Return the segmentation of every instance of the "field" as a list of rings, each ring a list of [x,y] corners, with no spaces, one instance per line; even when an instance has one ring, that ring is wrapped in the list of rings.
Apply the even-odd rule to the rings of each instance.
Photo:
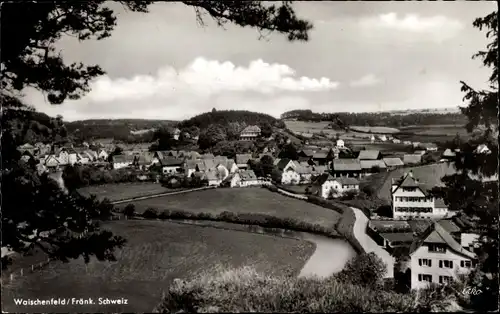
[[[364,133],[387,134],[392,134],[400,132],[398,129],[389,127],[377,126],[350,126],[350,130],[351,130]]]
[[[150,182],[146,183],[131,183],[109,184],[94,186],[85,187],[78,190],[81,194],[87,196],[91,194],[96,195],[100,199],[108,198],[110,201],[114,201],[136,197],[156,194],[177,191],[162,186],[158,183],[153,183]]]
[[[135,221],[115,221],[105,226],[116,234],[124,236],[129,240],[128,245],[116,253],[117,262],[98,262],[93,259],[86,266],[82,260],[76,260],[66,264],[62,263],[50,264],[44,269],[16,279],[14,284],[2,285],[2,310],[10,312],[150,312],[160,302],[162,294],[176,278],[189,279],[208,271],[213,271],[220,265],[228,267],[252,266],[267,274],[299,273],[305,262],[314,250],[314,246],[307,242],[264,235],[194,226],[158,221]],[[92,298],[97,301],[98,297],[119,298],[128,299],[128,305],[47,306],[32,306],[28,308],[14,305],[13,297],[18,298],[44,299],[57,298]]]
[[[397,169],[388,173],[382,173],[370,176],[371,183],[377,192],[378,198],[387,202],[391,202],[390,190],[392,178],[399,178],[406,172],[412,170],[414,177],[427,187],[431,188],[434,186],[442,185],[441,179],[443,176],[455,173],[455,171],[452,165],[447,163],[439,163],[437,164],[433,164],[421,166],[410,167]]]
[[[296,121],[285,121],[285,126],[293,132],[298,134],[307,133],[314,133],[318,134],[322,132],[329,136],[335,136],[337,133],[342,134],[345,132],[341,130],[335,130],[327,127],[330,122],[326,121],[318,122]]]
[[[398,139],[405,140],[421,142],[443,142],[450,141],[456,136],[457,132],[461,138],[466,139],[470,138],[471,134],[467,133],[467,131],[463,125],[451,125],[443,124],[441,125],[405,126],[401,128],[401,133],[397,134],[396,135]]]
[[[131,202],[136,206],[138,212],[142,212],[149,207],[155,208],[160,212],[163,210],[172,210],[187,211],[197,213],[202,213],[219,214],[225,211],[232,212],[239,214],[263,214],[273,216],[284,219],[291,218],[313,224],[318,224],[327,228],[333,228],[340,217],[339,213],[329,209],[271,192],[266,189],[260,188],[240,188],[228,189],[215,189],[161,197]]]

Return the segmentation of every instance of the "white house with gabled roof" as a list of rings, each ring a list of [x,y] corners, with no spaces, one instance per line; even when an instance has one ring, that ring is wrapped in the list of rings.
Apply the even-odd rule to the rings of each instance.
[[[463,247],[438,223],[433,223],[421,236],[412,243],[410,250],[411,284],[411,289],[421,289],[426,288],[431,284],[446,284],[456,280],[460,274],[467,274],[475,267],[477,260],[476,254],[469,251]]]
[[[442,218],[450,216],[454,213],[449,212],[448,209],[442,200],[436,199],[431,195],[429,194],[428,187],[418,181],[418,179],[413,177],[412,170],[398,179],[392,179],[391,193],[393,218],[398,219],[403,219],[418,218],[423,219]]]

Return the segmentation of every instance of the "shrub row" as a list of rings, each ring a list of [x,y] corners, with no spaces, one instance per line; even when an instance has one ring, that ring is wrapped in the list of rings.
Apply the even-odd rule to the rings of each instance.
[[[308,195],[307,197],[307,201],[316,205],[322,206],[323,207],[334,210],[340,213],[344,213],[344,212],[348,206],[319,197],[318,196]]]
[[[404,295],[342,281],[334,276],[326,279],[308,278],[298,278],[290,276],[268,276],[258,273],[253,268],[246,267],[238,269],[224,271],[216,275],[206,274],[189,281],[175,281],[165,293],[161,302],[154,311],[159,313],[212,312],[265,312],[269,313],[278,312],[334,313],[343,312],[425,312],[429,309],[419,307],[412,294]]]
[[[201,220],[205,220],[225,222],[239,224],[257,225],[266,228],[274,228],[285,229],[294,231],[314,233],[331,237],[335,237],[339,234],[333,229],[324,227],[320,225],[305,222],[290,218],[278,218],[273,216],[261,214],[251,214],[245,213],[241,214],[225,211],[219,214],[201,213],[197,213],[175,210],[166,210],[159,212],[153,208],[148,208],[141,216],[147,219],[180,219]]]

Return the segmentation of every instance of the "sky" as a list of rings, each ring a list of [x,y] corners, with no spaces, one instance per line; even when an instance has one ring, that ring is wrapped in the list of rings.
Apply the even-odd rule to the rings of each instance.
[[[110,38],[99,41],[94,40],[79,42],[69,37],[63,37],[57,44],[66,62],[83,62],[87,64],[99,64],[107,73],[91,83],[91,91],[79,100],[69,100],[60,105],[50,105],[39,91],[25,90],[25,100],[37,109],[50,115],[62,115],[65,120],[131,118],[181,120],[212,110],[248,110],[265,113],[278,117],[285,111],[297,109],[309,109],[315,112],[366,112],[395,110],[457,107],[463,105],[460,79],[477,88],[486,88],[489,70],[470,57],[479,50],[484,49],[487,42],[485,34],[472,26],[473,19],[489,14],[496,9],[496,3],[487,1],[421,2],[357,2],[293,2],[297,16],[309,20],[314,26],[308,42],[289,42],[283,34],[271,34],[260,40],[258,30],[228,24],[221,28],[207,15],[203,25],[198,24],[194,9],[179,3],[154,3],[147,14],[127,12],[114,3],[109,3],[117,15],[117,25]]]

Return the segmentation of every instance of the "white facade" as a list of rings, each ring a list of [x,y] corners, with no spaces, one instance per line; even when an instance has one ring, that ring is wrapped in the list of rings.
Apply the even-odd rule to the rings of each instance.
[[[394,186],[392,187],[397,189],[392,193],[392,202],[393,218],[398,219],[405,219],[418,217],[425,218],[431,218],[442,215],[444,216],[444,213],[435,213],[434,202],[435,202],[433,197],[427,197],[420,188],[405,188]]]
[[[130,161],[126,161],[124,162],[114,162],[113,165],[113,169],[120,169],[128,167],[133,163]]]
[[[321,197],[327,199],[333,191],[335,193],[341,194],[342,187],[340,183],[334,180],[327,180],[322,184],[321,189]],[[337,196],[339,195],[335,195],[333,196]]]
[[[107,152],[104,150],[100,150],[98,154],[98,158],[100,159],[104,159],[104,160],[108,159],[108,155],[109,156]]]
[[[301,178],[300,174],[296,172],[293,168],[288,168],[288,169],[283,171],[281,183],[284,184],[299,184],[301,179]]]
[[[346,146],[344,146],[345,144],[343,140],[341,139],[340,139],[336,141],[336,147],[340,148],[344,148]]]
[[[181,167],[176,165],[177,166],[163,166],[162,169],[162,173],[165,174],[172,174],[179,173],[181,169]]]
[[[458,274],[464,274],[468,272],[472,269],[473,261],[468,257],[462,254],[455,252],[445,245],[440,249],[445,251],[443,252],[438,252],[432,251],[434,245],[430,244],[424,244],[411,254],[411,289],[419,289],[426,288],[431,282],[437,284],[443,284],[450,280],[456,279]],[[429,248],[431,245],[431,251]]]

